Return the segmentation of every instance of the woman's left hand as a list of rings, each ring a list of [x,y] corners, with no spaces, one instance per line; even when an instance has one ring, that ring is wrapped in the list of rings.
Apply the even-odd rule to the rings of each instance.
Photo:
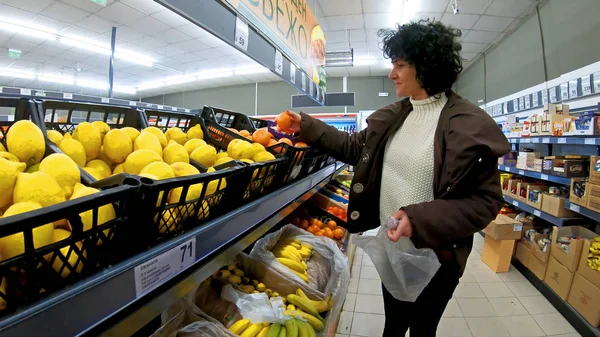
[[[387,234],[388,237],[391,241],[396,242],[402,237],[412,237],[412,225],[409,218],[407,214],[404,210],[398,210],[392,217],[398,220],[399,222],[397,227],[393,229],[388,229]]]

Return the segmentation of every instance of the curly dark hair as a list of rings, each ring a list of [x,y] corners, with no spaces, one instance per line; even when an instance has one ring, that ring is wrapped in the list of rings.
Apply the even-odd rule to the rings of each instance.
[[[461,43],[456,39],[462,35],[460,30],[445,25],[437,21],[422,20],[401,25],[397,25],[396,29],[379,30],[377,35],[383,39],[383,51],[385,56],[393,61],[400,59],[415,67],[418,82],[421,86],[430,96],[450,91],[452,86],[463,69],[462,60],[459,54],[462,48]]]

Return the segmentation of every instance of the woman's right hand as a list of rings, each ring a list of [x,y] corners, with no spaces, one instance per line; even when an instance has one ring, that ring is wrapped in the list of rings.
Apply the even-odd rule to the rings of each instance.
[[[292,133],[296,133],[300,132],[301,117],[300,114],[296,113],[292,111],[287,110],[286,109],[285,114],[289,116],[291,122],[290,125],[289,129]]]

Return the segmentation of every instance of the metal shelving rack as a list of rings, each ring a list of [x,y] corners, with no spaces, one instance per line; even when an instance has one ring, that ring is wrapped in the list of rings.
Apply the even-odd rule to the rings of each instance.
[[[499,165],[498,168],[501,171],[507,172],[519,175],[533,178],[546,181],[552,182],[563,185],[570,186],[571,182],[571,178],[568,178],[551,175],[545,174],[538,172],[531,171],[519,169],[512,167]]]
[[[503,195],[506,202],[522,210],[532,214],[549,222],[556,226],[564,226],[577,224],[581,224],[584,219],[582,218],[559,218],[530,206],[523,202],[506,195]]]
[[[0,334],[8,336],[31,336],[38,335],[75,336],[84,334],[97,335],[103,333],[116,336],[131,335],[144,326],[184,295],[267,232],[328,182],[334,176],[336,169],[341,170],[345,165],[336,163],[212,221],[101,272],[12,315],[0,319]],[[163,280],[154,288],[143,294],[136,293],[134,268],[169,253],[195,239],[194,255],[192,263],[171,277]]]

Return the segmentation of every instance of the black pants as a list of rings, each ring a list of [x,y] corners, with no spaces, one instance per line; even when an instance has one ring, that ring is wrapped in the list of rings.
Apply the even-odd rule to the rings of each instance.
[[[450,299],[459,282],[459,268],[457,264],[452,263],[442,265],[436,274],[414,303],[397,300],[389,293],[382,284],[385,315],[385,327],[383,337],[404,337],[410,327],[410,337],[423,337],[436,336],[437,326]]]

